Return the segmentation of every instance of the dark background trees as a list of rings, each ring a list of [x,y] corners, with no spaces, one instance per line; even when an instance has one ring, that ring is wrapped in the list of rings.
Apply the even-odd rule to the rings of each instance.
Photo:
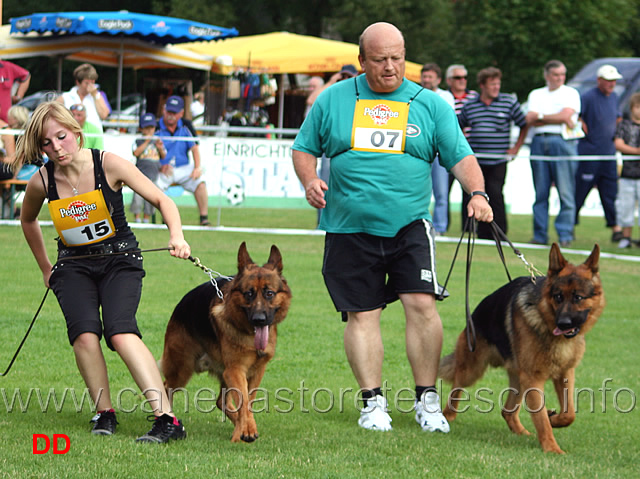
[[[327,37],[357,43],[359,34],[370,23],[382,20],[392,22],[402,30],[406,39],[407,59],[418,62],[436,61],[444,70],[450,63],[464,63],[471,73],[470,86],[475,87],[475,72],[486,66],[497,66],[504,71],[503,90],[517,93],[522,101],[530,89],[543,85],[542,66],[548,59],[557,58],[567,64],[569,77],[593,58],[607,56],[640,56],[640,0],[473,0],[307,0],[299,3],[286,0],[220,0],[213,2],[198,0],[138,0],[134,5],[130,1],[114,0],[109,3],[109,10],[130,9],[139,12],[187,18],[228,27],[234,26],[244,35],[283,31]],[[41,58],[17,62],[33,71],[31,91],[54,88],[55,61]],[[8,23],[9,18],[43,11],[41,0],[23,0],[19,2],[4,2],[3,24]],[[87,10],[86,2],[75,0],[48,0],[46,10],[51,11]],[[115,69],[100,68],[100,82],[108,93],[115,89]],[[125,94],[136,89],[130,71],[125,74]],[[202,73],[185,71],[180,74],[192,76],[196,88],[203,80]],[[70,73],[63,77],[63,88],[70,88]],[[70,72],[76,64],[65,61],[65,69]],[[101,4],[94,10],[105,10]]]

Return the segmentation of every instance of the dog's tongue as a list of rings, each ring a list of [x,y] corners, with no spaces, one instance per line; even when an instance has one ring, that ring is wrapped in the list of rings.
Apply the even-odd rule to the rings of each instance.
[[[255,327],[255,335],[254,344],[256,349],[260,351],[265,350],[268,342],[269,336],[269,326],[264,326],[260,327]]]
[[[575,329],[575,328],[568,330],[566,330],[564,331],[556,327],[553,332],[553,333],[555,336],[564,335],[570,333],[572,333]]]

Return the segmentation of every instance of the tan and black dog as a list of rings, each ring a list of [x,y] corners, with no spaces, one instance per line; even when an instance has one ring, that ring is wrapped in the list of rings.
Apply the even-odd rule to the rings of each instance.
[[[572,265],[562,255],[558,246],[555,242],[550,249],[548,274],[533,281],[530,277],[517,278],[488,296],[477,306],[472,316],[476,330],[477,342],[475,352],[469,352],[464,330],[459,336],[454,353],[443,358],[438,375],[453,385],[444,414],[449,421],[454,420],[457,414],[456,405],[464,388],[471,386],[482,377],[488,366],[503,367],[507,370],[510,390],[502,414],[513,433],[530,435],[518,419],[522,397],[532,418],[542,449],[547,452],[563,453],[553,436],[552,427],[566,427],[575,420],[574,392],[575,370],[585,352],[585,335],[595,324],[605,305],[605,298],[599,274],[599,246],[595,245],[588,259],[579,266]],[[544,386],[548,378],[552,380],[559,399],[560,410],[557,414],[545,408]]]
[[[264,374],[267,364],[275,354],[277,334],[277,324],[284,320],[289,308],[292,294],[282,274],[283,267],[281,254],[276,245],[272,246],[268,262],[261,267],[255,264],[249,255],[243,241],[238,252],[238,273],[231,280],[221,279],[216,280],[224,298],[218,296],[216,287],[210,282],[202,284],[186,294],[176,307],[167,326],[163,356],[160,364],[165,377],[165,386],[170,397],[175,389],[186,386],[193,374],[207,371],[218,378],[221,386],[217,405],[235,425],[231,441],[253,442],[258,436],[257,426],[250,407]]]

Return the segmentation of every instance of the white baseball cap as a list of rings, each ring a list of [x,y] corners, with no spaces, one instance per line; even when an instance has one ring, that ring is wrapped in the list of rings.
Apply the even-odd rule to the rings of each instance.
[[[606,64],[600,67],[597,72],[597,77],[602,78],[608,81],[617,80],[623,78],[622,76],[614,66]]]

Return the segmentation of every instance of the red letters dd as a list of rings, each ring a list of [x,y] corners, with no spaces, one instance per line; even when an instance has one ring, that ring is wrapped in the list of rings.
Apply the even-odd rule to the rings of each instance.
[[[50,449],[51,441],[47,435],[41,434],[33,434],[33,454],[43,454],[47,453]],[[70,441],[69,437],[65,434],[53,434],[53,454],[66,454],[70,449]],[[44,439],[44,449],[38,449],[38,439]],[[59,449],[58,445],[61,438],[64,442],[64,449]]]

